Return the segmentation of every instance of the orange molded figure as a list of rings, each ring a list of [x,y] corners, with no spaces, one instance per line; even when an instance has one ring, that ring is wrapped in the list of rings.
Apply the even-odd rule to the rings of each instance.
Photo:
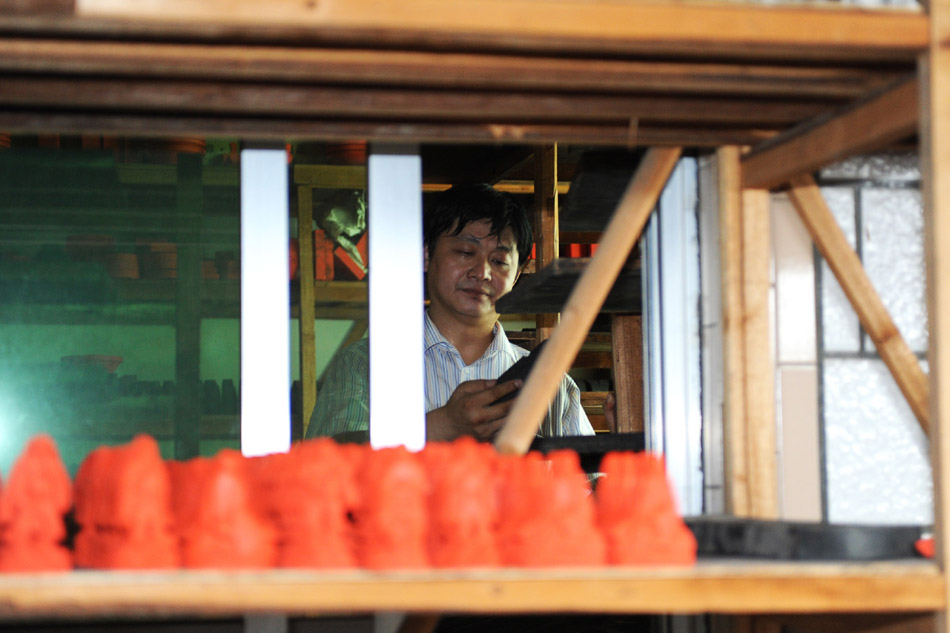
[[[63,571],[73,568],[72,555],[61,543],[66,536],[64,518],[72,503],[71,483],[54,442],[48,435],[38,435],[31,440],[16,461],[0,497],[0,571],[16,572]]]
[[[400,446],[368,452],[358,474],[358,481],[362,495],[354,515],[357,558],[361,566],[372,569],[423,568],[428,566],[427,546],[427,523],[426,475],[420,457]]]
[[[231,569],[268,568],[276,563],[277,529],[266,519],[252,499],[253,489],[250,482],[246,460],[238,451],[224,450],[213,458],[197,458],[181,463],[170,463],[175,515],[183,566],[190,568],[212,568]]]
[[[114,447],[100,447],[88,455],[79,468],[74,485],[75,517],[81,529],[74,542],[77,567],[106,569],[160,569],[178,567],[179,559],[171,509],[171,486],[168,472],[155,439],[146,435],[139,435],[126,445]]]
[[[463,437],[451,443],[429,443],[421,453],[429,477],[429,553],[432,564],[437,567],[460,567],[499,566],[500,560],[496,538],[498,515],[497,483],[495,468],[497,454],[490,444],[480,443],[469,437]]]
[[[617,565],[690,565],[695,562],[697,545],[694,536],[678,514],[674,498],[667,479],[663,459],[648,453],[609,453],[603,458],[601,467],[604,477],[598,482],[597,495],[598,518],[607,543],[609,563]]]
[[[256,483],[255,499],[278,530],[277,565],[283,567],[351,568],[356,566],[352,527],[349,517],[356,505],[357,495],[353,461],[347,458],[348,452],[331,439],[323,438],[294,444],[288,453],[270,455],[248,461]]]
[[[543,458],[538,453],[531,453],[521,458],[504,458],[502,462],[505,473],[500,495],[500,521],[498,538],[503,563],[516,566],[587,566],[604,564],[606,559],[604,542],[595,520],[595,509],[586,478],[574,451],[556,451]]]

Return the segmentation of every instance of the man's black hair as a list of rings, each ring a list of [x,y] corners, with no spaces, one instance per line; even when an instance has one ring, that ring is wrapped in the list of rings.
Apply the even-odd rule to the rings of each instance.
[[[532,232],[525,207],[511,195],[497,190],[486,184],[464,184],[455,186],[437,194],[426,207],[423,226],[424,243],[429,253],[433,252],[438,238],[444,235],[458,235],[467,224],[474,221],[490,220],[490,235],[499,236],[508,226],[512,229],[518,254],[519,268],[524,266],[530,257],[533,240]]]

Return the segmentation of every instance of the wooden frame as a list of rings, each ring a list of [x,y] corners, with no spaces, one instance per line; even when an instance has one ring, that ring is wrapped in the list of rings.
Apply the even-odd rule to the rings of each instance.
[[[950,506],[945,479],[950,447],[945,432],[950,354],[946,350],[948,207],[950,195],[950,7],[946,0],[931,3],[930,14],[902,11],[560,1],[547,4],[539,21],[537,2],[407,0],[393,5],[364,0],[270,2],[265,12],[254,0],[157,0],[153,2],[0,0],[0,129],[12,132],[72,132],[338,139],[648,145],[663,164],[676,158],[679,148],[754,146],[742,158],[732,149],[731,203],[750,210],[766,187],[782,186],[803,173],[854,151],[869,151],[912,135],[919,122],[925,177],[931,341],[929,390],[938,550],[937,563],[886,565],[703,565],[683,570],[628,569],[391,574],[302,572],[125,574],[77,573],[54,577],[0,576],[0,614],[4,617],[236,613],[279,610],[307,615],[340,611],[534,611],[719,612],[723,613],[915,611],[936,612],[947,629],[947,516]],[[749,398],[747,380],[763,360],[747,329],[739,328],[727,380],[728,405],[745,433],[760,432],[769,418],[767,400]],[[648,209],[639,206],[630,226],[612,227],[604,236],[616,245],[598,250],[605,277],[614,271],[610,262],[632,242]],[[530,396],[518,401],[524,427],[500,440],[506,451],[521,452],[535,417]],[[567,327],[556,329],[547,353],[557,374],[564,358],[579,346]],[[744,292],[759,282],[742,272],[724,281],[740,297],[737,315],[751,309]],[[570,316],[570,327],[585,330],[589,306]],[[525,385],[525,393],[544,393],[546,376]]]

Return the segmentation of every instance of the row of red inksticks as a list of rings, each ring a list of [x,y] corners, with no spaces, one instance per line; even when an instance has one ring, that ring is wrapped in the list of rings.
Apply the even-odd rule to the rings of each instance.
[[[696,560],[696,540],[678,515],[661,459],[648,453],[610,453],[604,457],[595,493],[572,451],[503,457],[490,446],[467,439],[428,445],[416,454],[401,448],[378,449],[324,439],[296,443],[288,453],[250,458],[228,449],[212,457],[180,461],[162,460],[155,439],[142,434],[123,446],[101,447],[88,454],[72,480],[62,465],[55,443],[47,436],[36,436],[21,453],[0,489],[0,572],[30,572],[87,569],[159,569],[182,568],[255,569],[278,567],[333,569],[415,569],[435,567],[654,565],[688,565]]]

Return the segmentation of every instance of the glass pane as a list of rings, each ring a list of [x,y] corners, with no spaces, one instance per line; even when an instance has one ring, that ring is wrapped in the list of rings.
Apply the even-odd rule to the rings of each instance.
[[[52,434],[71,473],[97,445],[124,443],[138,433],[149,433],[158,440],[164,457],[182,459],[239,445],[239,208],[238,169],[230,143],[195,139],[124,139],[54,135],[11,138],[10,147],[0,151],[0,421],[0,468],[6,473],[28,437],[41,432]]]

